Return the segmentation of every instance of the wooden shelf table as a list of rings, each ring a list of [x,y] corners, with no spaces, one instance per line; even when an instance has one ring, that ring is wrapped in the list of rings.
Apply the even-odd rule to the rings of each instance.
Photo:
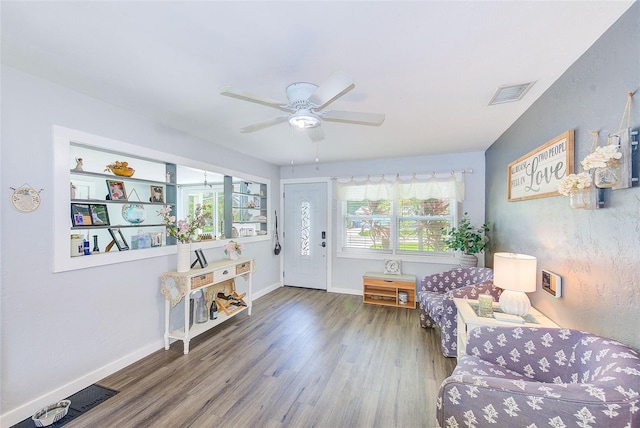
[[[245,311],[251,316],[252,302],[251,294],[252,286],[252,276],[254,269],[254,260],[241,257],[235,260],[221,260],[209,263],[206,268],[192,269],[187,272],[167,272],[162,275],[161,293],[165,295],[165,326],[164,339],[165,349],[168,350],[172,339],[182,340],[184,344],[184,354],[188,354],[190,340],[235,316]],[[246,296],[246,307],[239,307],[232,310],[223,305],[219,310],[217,319],[190,325],[190,294],[211,287],[219,286],[237,277],[242,277],[246,280],[247,292],[240,295],[235,292],[235,285],[231,294],[242,299]],[[182,299],[184,303],[184,322],[183,327],[176,330],[170,331],[170,320],[171,308],[176,306]]]
[[[416,279],[415,275],[395,275],[372,272],[366,272],[363,276],[363,299],[364,303],[416,309]],[[407,300],[406,304],[401,303],[399,296],[400,291],[407,293]]]

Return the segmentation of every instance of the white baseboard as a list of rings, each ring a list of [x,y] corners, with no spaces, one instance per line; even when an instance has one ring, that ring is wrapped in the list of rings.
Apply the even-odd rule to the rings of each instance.
[[[253,292],[252,295],[252,301],[253,301],[270,293],[283,286],[281,282],[276,282],[270,286],[258,292]]]
[[[0,415],[0,427],[9,427],[18,423],[25,419],[30,417],[41,408],[65,398],[93,384],[127,366],[161,349],[164,349],[164,341],[161,339],[136,351],[83,376],[73,381],[43,395],[31,401]]]
[[[327,290],[327,292],[343,294],[355,295],[362,296],[362,289],[358,290],[347,288],[332,288]]]

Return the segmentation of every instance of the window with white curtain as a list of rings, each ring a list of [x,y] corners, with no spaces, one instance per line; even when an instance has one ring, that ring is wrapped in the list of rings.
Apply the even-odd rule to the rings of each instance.
[[[392,182],[383,178],[362,180],[336,181],[336,197],[341,208],[341,216],[342,252],[366,254],[405,254],[422,255],[445,254],[447,250],[443,242],[443,231],[457,223],[457,203],[464,199],[464,182],[453,175],[440,179],[434,175],[425,180],[413,176],[405,181],[397,177]]]

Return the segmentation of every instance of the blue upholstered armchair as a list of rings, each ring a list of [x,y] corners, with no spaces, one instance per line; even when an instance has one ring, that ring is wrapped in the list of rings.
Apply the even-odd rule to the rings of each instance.
[[[457,311],[453,298],[465,298],[476,299],[481,294],[491,294],[497,302],[502,290],[493,285],[493,271],[489,268],[479,267],[470,268],[459,268],[431,275],[425,276],[417,286],[417,298],[419,306],[420,323],[421,327],[426,328],[440,326],[441,348],[443,354],[448,357],[457,357]]]
[[[625,428],[640,427],[640,355],[631,348],[612,340],[576,330],[545,328],[505,327],[479,327],[471,330],[466,355],[461,356],[453,373],[441,385],[436,405],[438,427],[447,427],[559,427]]]

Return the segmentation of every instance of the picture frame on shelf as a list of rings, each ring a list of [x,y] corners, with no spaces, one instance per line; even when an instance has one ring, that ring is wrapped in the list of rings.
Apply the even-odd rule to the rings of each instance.
[[[113,240],[119,251],[122,251],[129,250],[129,247],[123,234],[120,228],[108,228],[108,230]]]
[[[106,180],[108,191],[108,198],[111,200],[127,200],[127,194],[125,190],[125,186],[123,181],[115,180]]]
[[[92,220],[89,204],[85,204],[71,203],[71,219],[73,227],[92,226],[93,225]]]
[[[72,180],[71,184],[74,189],[71,199],[81,200],[96,199],[103,199],[101,198],[96,198],[95,183],[82,180]]]
[[[91,221],[94,226],[109,226],[110,224],[107,206],[106,204],[89,204],[89,208],[91,215]]]
[[[384,274],[391,275],[401,275],[401,260],[399,259],[387,259],[384,263]]]
[[[253,208],[258,209],[262,208],[261,207],[261,200],[259,196],[254,196],[252,197],[253,203]]]
[[[164,189],[162,186],[152,185],[150,187],[150,195],[151,195],[149,200],[150,202],[159,203],[164,203]]]
[[[164,233],[162,232],[151,232],[153,233],[149,233],[149,234],[151,238],[151,247],[161,247],[163,244],[163,237]]]
[[[208,263],[206,259],[202,250],[203,249],[197,249],[195,250],[196,260],[192,263],[191,268],[193,268],[198,262],[200,266],[199,267],[204,268],[208,266]]]

